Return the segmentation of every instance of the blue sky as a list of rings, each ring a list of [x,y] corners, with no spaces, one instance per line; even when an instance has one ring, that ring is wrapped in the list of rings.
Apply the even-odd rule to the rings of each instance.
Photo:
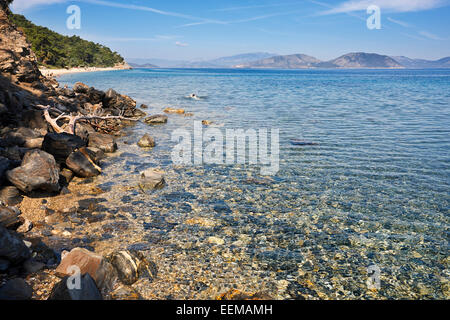
[[[450,0],[258,0],[130,0],[83,0],[79,1],[57,0],[15,0],[12,7],[14,12],[23,14],[35,23],[67,35],[75,34],[87,39],[104,44],[128,58],[155,58],[188,60],[213,58],[249,52],[266,52],[282,54],[304,53],[324,60],[328,60],[349,52],[361,51],[392,55],[404,55],[414,58],[437,59],[450,55]],[[74,4],[81,8],[81,30],[68,30],[65,22],[69,16],[66,12],[67,7]],[[378,5],[381,10],[381,30],[369,30],[365,24],[369,15],[366,11],[370,4]]]

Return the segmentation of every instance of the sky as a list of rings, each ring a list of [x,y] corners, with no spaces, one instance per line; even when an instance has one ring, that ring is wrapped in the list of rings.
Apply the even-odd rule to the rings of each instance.
[[[66,35],[74,35],[106,45],[126,58],[154,58],[176,60],[206,60],[220,57],[252,52],[266,52],[278,54],[306,54],[327,61],[349,52],[370,52],[394,56],[401,55],[413,58],[436,59],[450,56],[450,0],[258,0],[81,0],[77,1],[61,0],[15,0],[12,5],[13,12],[22,14],[35,23]],[[71,4],[80,7],[80,29],[69,29],[66,22],[71,15],[66,11]],[[367,20],[374,12],[366,12],[370,5],[379,6],[381,29],[371,29],[367,28]]]

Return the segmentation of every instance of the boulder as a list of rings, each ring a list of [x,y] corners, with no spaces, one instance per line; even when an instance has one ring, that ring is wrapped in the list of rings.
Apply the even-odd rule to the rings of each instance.
[[[0,156],[0,184],[2,184],[3,183],[5,179],[5,175],[6,171],[10,169],[10,160],[6,158]]]
[[[5,259],[15,265],[20,263],[30,258],[31,254],[30,250],[25,244],[23,240],[19,237],[17,233],[8,230],[0,226],[0,258]]]
[[[165,115],[154,115],[149,117],[148,117],[143,121],[147,124],[152,125],[159,124],[163,124],[167,123],[168,119],[169,118]]]
[[[78,136],[65,133],[48,133],[45,137],[42,145],[42,149],[55,157],[55,160],[59,163],[64,163],[69,155],[75,150],[86,146],[86,142]]]
[[[139,185],[140,189],[147,190],[160,189],[164,188],[165,184],[164,172],[154,169],[148,169],[141,173],[141,175]]]
[[[0,190],[0,201],[4,203],[5,205],[12,206],[19,204],[23,199],[23,197],[20,193],[20,192],[16,187],[12,186],[7,186],[1,189]]]
[[[73,87],[73,91],[80,94],[87,94],[90,88],[90,87],[83,83],[79,82],[76,82]]]
[[[55,192],[59,191],[59,169],[53,156],[39,149],[35,149],[26,153],[22,161],[21,166],[6,173],[8,180],[15,186],[22,191],[27,193],[37,189],[51,192]]]
[[[99,289],[107,291],[112,289],[117,279],[117,272],[109,262],[101,256],[82,248],[76,248],[64,255],[59,265],[56,269],[57,274],[64,276],[70,276],[74,273],[71,267],[76,266],[80,269],[80,273],[84,274],[88,273],[95,281]]]
[[[148,277],[152,278],[156,276],[156,268],[154,264],[147,261],[145,257],[139,252],[135,251],[123,250],[125,251],[121,251],[113,253],[110,258],[111,263],[116,269],[118,273],[119,278],[122,283],[127,285],[131,285],[137,281],[141,277]]]
[[[144,148],[155,147],[155,142],[153,138],[148,134],[145,134],[137,143],[139,147]]]
[[[86,150],[84,148],[73,152],[70,154],[66,161],[67,167],[75,173],[78,177],[87,178],[97,176],[101,173],[101,169],[96,165],[90,157]]]
[[[102,295],[99,290],[96,284],[94,279],[88,274],[81,275],[79,281],[79,286],[77,287],[76,279],[72,279],[68,276],[64,277],[61,281],[54,286],[50,295],[49,300],[55,300],[59,301],[64,300],[86,300],[90,301],[97,300],[103,300]]]
[[[117,149],[117,145],[114,138],[112,136],[105,134],[94,132],[96,133],[90,133],[89,136],[89,147],[93,147],[101,149],[104,152],[108,153],[112,153],[116,151]]]
[[[84,148],[92,160],[97,164],[106,157],[104,152],[101,149],[93,147]]]
[[[32,129],[37,129],[41,131],[43,130],[47,131],[48,125],[43,116],[43,112],[38,110],[26,110],[28,111],[24,111],[22,116],[22,120],[25,126]]]
[[[33,292],[31,287],[24,279],[20,278],[16,278],[8,281],[0,288],[0,300],[31,300]]]
[[[171,114],[185,114],[185,110],[183,109],[166,108],[165,110],[164,108],[164,113]]]
[[[0,226],[11,230],[15,230],[22,224],[22,220],[19,218],[20,214],[20,212],[18,209],[16,210],[3,206],[0,205]]]

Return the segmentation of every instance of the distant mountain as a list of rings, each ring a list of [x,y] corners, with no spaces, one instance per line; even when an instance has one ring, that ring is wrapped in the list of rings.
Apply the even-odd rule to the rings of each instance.
[[[237,68],[262,68],[285,69],[295,69],[314,68],[318,64],[322,62],[314,57],[302,54],[296,54],[294,55],[280,56],[276,56],[244,64],[238,64],[234,66]]]
[[[394,57],[390,57],[402,65],[407,68],[416,69],[440,68],[450,68],[450,57],[443,58],[439,60],[431,61],[433,60],[417,59],[413,59],[403,56],[392,56]]]
[[[357,52],[359,53],[349,53],[328,62],[338,68],[403,68],[403,66],[395,60],[388,56],[370,53]]]
[[[159,68],[158,66],[148,63],[141,64],[133,63],[129,62],[131,63],[128,63],[131,67],[136,68]]]
[[[151,64],[156,65],[163,68],[230,68],[237,64],[242,64],[251,62],[270,57],[277,55],[270,53],[264,53],[258,52],[256,53],[249,53],[236,55],[227,57],[223,57],[215,59],[209,60],[197,60],[193,61],[181,60],[149,59],[133,58],[129,58],[126,60],[130,63],[142,65],[143,64]]]
[[[327,62],[320,61],[319,59],[306,55],[300,54],[281,56],[277,56],[266,59],[256,61],[251,63],[240,65],[236,65],[237,68],[262,68],[285,69],[325,68],[403,68],[400,64],[390,57],[371,53],[349,53],[338,58]]]

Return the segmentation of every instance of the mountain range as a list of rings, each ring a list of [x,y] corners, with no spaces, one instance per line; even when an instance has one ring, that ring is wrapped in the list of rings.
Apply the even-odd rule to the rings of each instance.
[[[130,65],[137,68],[156,68],[157,66],[163,68],[220,68],[273,69],[300,69],[323,68],[341,69],[362,68],[376,68],[387,69],[410,68],[422,69],[435,68],[450,68],[450,57],[443,58],[439,60],[412,59],[404,56],[389,56],[372,53],[359,52],[346,54],[329,61],[322,61],[314,57],[305,54],[279,55],[258,52],[260,53],[251,53],[219,58],[211,60],[199,60],[195,61],[179,60],[149,59],[127,59]]]

